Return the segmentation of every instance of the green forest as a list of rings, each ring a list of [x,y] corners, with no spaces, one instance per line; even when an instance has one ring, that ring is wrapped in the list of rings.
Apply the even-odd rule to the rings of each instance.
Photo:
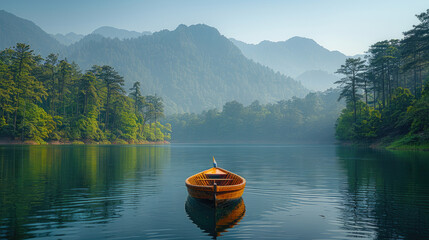
[[[205,111],[200,114],[178,114],[167,117],[165,121],[170,122],[174,127],[174,140],[184,142],[193,142],[197,141],[212,142],[264,142],[271,143],[286,142],[295,143],[302,142],[325,143],[335,141],[334,134],[335,121],[344,106],[344,103],[336,101],[339,94],[338,90],[331,89],[321,93],[310,93],[304,98],[294,98],[264,105],[256,101],[247,106],[235,101],[227,102],[223,107],[222,111],[215,109]]]
[[[381,145],[390,148],[420,148],[425,149],[429,148],[429,8],[427,11],[416,15],[420,23],[404,33],[403,39],[394,39],[377,42],[371,46],[367,52],[365,59],[355,58],[346,59],[345,63],[338,69],[337,73],[341,74],[345,77],[335,83],[340,85],[341,93],[339,99],[346,99],[347,106],[342,112],[336,124],[336,135],[339,140],[360,143]]]
[[[32,143],[44,143],[48,142],[65,143],[117,143],[121,144],[134,143],[159,142],[169,140],[171,135],[171,124],[161,124],[158,120],[164,116],[164,106],[161,98],[157,96],[142,96],[140,82],[135,82],[127,95],[124,87],[124,79],[113,67],[106,65],[100,66],[94,65],[89,70],[82,72],[77,64],[68,62],[67,59],[60,60],[57,54],[50,54],[44,59],[40,56],[34,54],[29,45],[19,43],[12,48],[6,49],[0,52],[0,136],[3,141],[12,141]]]
[[[291,78],[274,71],[245,57],[237,47],[229,40],[220,34],[217,29],[201,24],[189,26],[180,25],[173,31],[164,30],[144,37],[124,40],[105,38],[99,35],[92,34],[85,37],[80,41],[64,49],[63,54],[83,67],[88,68],[94,64],[115,66],[126,78],[125,87],[130,88],[133,82],[143,80],[145,85],[141,92],[148,94],[157,93],[164,97],[166,114],[193,112],[200,112],[213,108],[220,108],[225,101],[236,100],[246,105],[256,100],[266,103],[276,101],[294,96],[302,97],[309,92],[298,82]]]

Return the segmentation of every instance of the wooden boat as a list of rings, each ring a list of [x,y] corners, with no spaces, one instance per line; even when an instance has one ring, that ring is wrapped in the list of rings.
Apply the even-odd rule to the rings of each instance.
[[[245,207],[244,202],[242,198],[236,200],[223,202],[221,207],[213,207],[213,204],[208,204],[204,202],[191,197],[188,197],[185,205],[185,209],[188,216],[192,222],[196,225],[202,230],[207,233],[215,239],[219,236],[221,236],[221,233],[227,232],[227,229],[232,228],[238,224],[245,215]]]
[[[241,198],[245,188],[246,180],[242,177],[236,174],[226,170],[218,167],[214,158],[213,159],[214,163],[214,167],[204,171],[196,174],[186,179],[185,181],[189,195],[194,198],[218,202],[222,201],[233,200]]]

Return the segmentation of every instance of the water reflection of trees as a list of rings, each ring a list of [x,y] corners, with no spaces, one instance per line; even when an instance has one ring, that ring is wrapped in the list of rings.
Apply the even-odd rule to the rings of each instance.
[[[347,176],[347,182],[343,191],[344,201],[342,209],[342,228],[348,232],[350,237],[368,237],[382,239],[427,239],[429,235],[429,167],[429,153],[421,152],[392,152],[338,147],[337,154],[340,164],[345,169]]]
[[[157,146],[128,146],[124,147],[116,146],[0,146],[0,238],[28,238],[50,233],[49,229],[65,227],[66,223],[77,221],[86,221],[90,223],[105,223],[121,215],[122,205],[125,201],[136,201],[157,191],[155,182],[164,164],[170,159],[170,148]]]

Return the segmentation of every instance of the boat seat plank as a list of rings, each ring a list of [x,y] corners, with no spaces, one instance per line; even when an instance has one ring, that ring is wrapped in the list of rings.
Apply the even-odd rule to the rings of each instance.
[[[220,178],[222,179],[195,179],[198,181],[226,181],[235,180],[233,179],[224,179]]]
[[[215,174],[204,174],[208,177],[217,176],[225,176],[228,174],[221,173],[217,173]]]

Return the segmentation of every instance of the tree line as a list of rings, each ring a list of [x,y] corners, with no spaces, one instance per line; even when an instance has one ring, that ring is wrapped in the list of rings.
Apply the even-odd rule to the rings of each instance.
[[[246,106],[236,101],[227,102],[223,106],[222,111],[215,109],[204,111],[200,114],[190,113],[172,115],[167,117],[165,121],[170,122],[174,127],[173,141],[188,142],[263,142],[271,143],[283,142],[331,142],[335,141],[334,133],[335,121],[344,105],[342,102],[337,102],[338,90],[331,89],[321,93],[309,93],[306,97],[302,98],[293,97],[291,100],[283,100],[275,103],[261,104],[258,100]]]
[[[405,32],[403,39],[393,39],[378,42],[370,46],[364,59],[358,58],[348,58],[342,66],[338,69],[337,73],[343,74],[345,77],[335,83],[340,85],[341,91],[339,99],[346,99],[347,107],[342,112],[337,122],[336,133],[338,139],[370,142],[384,138],[393,140],[402,139],[396,144],[419,144],[429,142],[429,8],[426,12],[416,15],[420,22],[411,29]]]
[[[10,139],[42,143],[50,141],[70,142],[68,141],[110,143],[136,143],[148,141],[162,141],[170,139],[171,125],[167,123],[163,125],[158,120],[164,116],[164,106],[161,98],[157,96],[142,96],[140,82],[135,82],[127,97],[124,87],[124,78],[112,67],[107,65],[101,66],[94,65],[89,70],[82,72],[77,64],[68,62],[67,59],[60,60],[58,54],[50,54],[44,59],[40,56],[34,54],[29,45],[18,43],[12,48],[6,49],[0,52],[0,137]]]

